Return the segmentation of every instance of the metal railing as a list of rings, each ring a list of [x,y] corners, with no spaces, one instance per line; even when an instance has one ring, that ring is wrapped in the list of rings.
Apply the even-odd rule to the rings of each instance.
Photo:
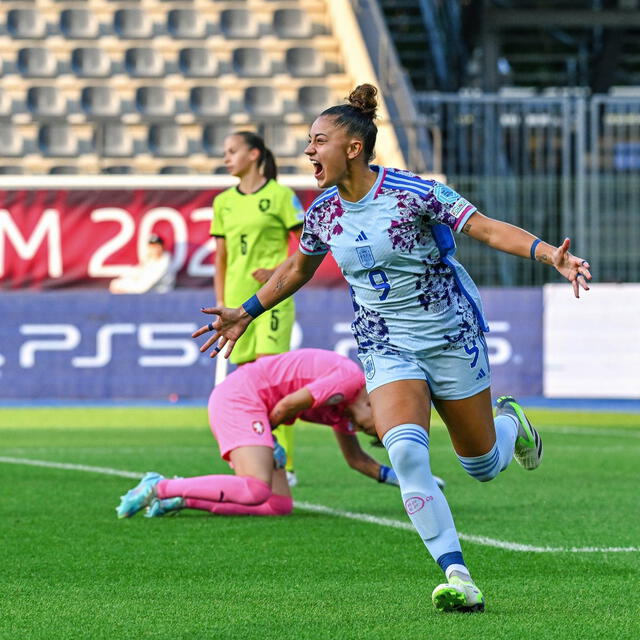
[[[640,191],[640,99],[568,94],[557,96],[527,96],[513,97],[490,94],[418,94],[418,105],[423,121],[418,124],[435,143],[433,163],[448,181],[486,214],[525,228],[551,243],[559,244],[565,236],[571,237],[575,254],[588,257],[597,281],[640,281],[640,226],[637,222]],[[536,264],[496,252],[466,238],[459,240],[459,254],[476,280],[483,285],[535,285],[559,280],[555,273]]]

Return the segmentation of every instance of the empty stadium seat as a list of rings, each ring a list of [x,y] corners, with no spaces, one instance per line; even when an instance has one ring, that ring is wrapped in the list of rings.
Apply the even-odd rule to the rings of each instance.
[[[330,106],[330,100],[331,96],[329,90],[326,86],[317,85],[299,87],[297,102],[298,108],[303,114],[315,116]]]
[[[21,175],[25,173],[24,167],[17,165],[4,165],[0,167],[0,175]]]
[[[78,151],[78,142],[70,126],[65,123],[59,123],[55,124],[46,124],[40,127],[38,135],[38,144],[41,151],[45,156],[63,157],[71,157],[77,155]]]
[[[149,148],[155,156],[168,157],[177,157],[186,156],[188,152],[188,141],[186,136],[179,125],[171,124],[158,124],[150,126],[149,131],[148,142]]]
[[[278,37],[289,39],[297,39],[308,38],[313,35],[313,26],[307,13],[299,9],[277,9],[273,15],[273,28]]]
[[[269,127],[265,134],[265,140],[267,145],[276,156],[281,157],[294,157],[298,155],[298,141],[290,126],[284,125],[274,125]]]
[[[157,86],[152,86],[148,87],[141,87],[137,89],[135,102],[137,110],[146,117],[172,117],[175,113],[175,99],[173,95],[163,87]]]
[[[252,86],[245,89],[244,100],[245,109],[252,117],[259,118],[281,117],[284,112],[284,107],[282,98],[278,91],[273,87],[269,86]]]
[[[196,172],[190,167],[183,165],[170,165],[160,168],[159,173],[162,174],[192,174]]]
[[[229,101],[227,95],[220,88],[212,86],[198,86],[191,89],[189,97],[189,102],[190,110],[195,114],[202,117],[219,118],[227,117],[229,112]]]
[[[111,60],[105,51],[97,47],[81,47],[73,50],[71,57],[71,67],[75,74],[81,77],[106,77],[110,75],[111,71]]]
[[[121,101],[116,91],[110,87],[104,86],[89,86],[82,89],[80,102],[82,110],[90,117],[94,118],[107,118],[119,116],[121,111]]]
[[[253,39],[259,37],[259,25],[254,15],[245,9],[224,9],[220,15],[220,27],[225,37],[229,39]]]
[[[209,155],[222,157],[223,153],[223,145],[225,138],[234,133],[235,129],[232,125],[220,123],[222,124],[210,125],[206,125],[203,129],[202,143],[205,150]]]
[[[114,22],[113,24],[115,32],[122,38],[131,39],[147,39],[153,36],[153,22],[147,13],[141,9],[133,8],[124,8],[116,11],[114,15]]]
[[[134,77],[161,77],[164,73],[164,60],[158,51],[149,47],[134,47],[127,50],[125,54],[125,66],[128,73]]]
[[[54,166],[49,169],[49,174],[56,175],[75,175],[81,173],[78,167],[70,165],[60,165],[58,166]]]
[[[318,77],[325,75],[325,66],[324,61],[320,53],[315,49],[308,47],[294,47],[287,50],[286,55],[286,65],[290,74],[295,77]]]
[[[255,47],[241,47],[233,51],[232,58],[232,62],[233,68],[236,74],[243,77],[269,77],[272,73],[272,66],[271,61],[267,53],[262,49]]]
[[[22,156],[24,147],[24,142],[18,131],[9,123],[0,123],[0,146],[2,157],[15,157]]]
[[[125,125],[118,122],[106,122],[97,127],[94,132],[94,138],[93,142],[96,153],[104,157],[123,157],[132,156],[134,151],[134,143],[132,138],[129,134]]]
[[[61,12],[59,25],[61,31],[66,38],[73,39],[92,39],[98,37],[100,30],[98,20],[94,12],[88,9],[80,8],[65,9]]]
[[[179,53],[178,61],[180,70],[183,75],[187,77],[215,77],[218,73],[218,61],[212,52],[208,49],[200,47],[184,48]]]
[[[19,72],[25,77],[52,77],[57,75],[58,65],[56,58],[51,51],[44,47],[27,47],[19,50],[17,57],[17,67]]]
[[[198,11],[191,9],[174,9],[168,12],[167,21],[167,30],[174,38],[185,39],[198,39],[207,37],[207,23]]]
[[[127,165],[117,165],[115,166],[104,167],[100,170],[102,174],[119,174],[117,175],[126,174],[134,174],[134,167]]]
[[[41,13],[35,9],[28,8],[14,9],[8,11],[6,21],[8,31],[12,38],[17,39],[40,39],[46,37],[47,25]]]
[[[62,117],[66,114],[67,102],[56,87],[50,86],[43,86],[41,87],[31,87],[27,92],[27,107],[37,118],[48,117]]]

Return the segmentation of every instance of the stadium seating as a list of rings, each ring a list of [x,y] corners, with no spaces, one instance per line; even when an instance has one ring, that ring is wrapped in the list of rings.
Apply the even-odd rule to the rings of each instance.
[[[43,0],[42,4],[23,0],[2,0],[0,7],[0,34],[4,49],[0,81],[0,173],[151,172],[182,173],[223,171],[222,146],[225,137],[239,127],[256,130],[268,139],[286,172],[307,164],[299,154],[304,145],[307,123],[321,110],[342,100],[352,82],[343,71],[340,45],[332,35],[324,0],[157,0]]]

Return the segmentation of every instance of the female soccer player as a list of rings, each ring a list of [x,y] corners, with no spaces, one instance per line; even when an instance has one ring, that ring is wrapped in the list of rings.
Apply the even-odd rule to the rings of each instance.
[[[477,290],[471,278],[455,258],[454,232],[462,232],[496,249],[552,265],[571,282],[577,298],[581,287],[588,291],[589,263],[569,254],[569,238],[555,248],[522,229],[484,216],[469,202],[444,184],[422,179],[409,172],[370,165],[376,138],[376,88],[362,84],[351,93],[346,104],[327,109],[312,123],[307,150],[319,188],[326,189],[308,209],[298,252],[280,266],[268,283],[238,309],[210,308],[202,310],[219,318],[193,333],[194,338],[212,330],[213,334],[200,348],[203,352],[220,340],[212,357],[226,345],[226,357],[251,321],[298,289],[309,279],[330,249],[351,287],[355,316],[353,330],[359,346],[376,427],[398,477],[405,509],[432,556],[445,572],[446,582],[436,587],[431,597],[436,609],[444,611],[484,611],[484,598],[466,568],[451,512],[430,471],[429,448],[430,405],[432,400],[447,426],[455,450],[466,472],[481,481],[491,480],[515,458],[526,469],[536,469],[542,457],[542,440],[512,396],[498,398],[496,416],[492,415],[489,366],[484,332],[488,330]]]
[[[289,233],[294,233],[299,239],[304,215],[302,206],[294,191],[276,181],[277,169],[274,157],[261,137],[250,131],[238,131],[224,140],[224,163],[230,174],[240,179],[239,183],[218,195],[213,201],[214,215],[210,232],[216,239],[216,275],[214,279],[217,306],[237,306],[256,292],[271,276],[275,268],[287,258]],[[237,346],[231,359],[235,365],[250,362],[263,355],[279,354],[289,350],[295,316],[294,299],[290,298],[273,308],[250,327]],[[293,470],[293,427],[283,425],[278,431],[279,440],[288,453],[287,468],[292,486],[296,480]]]
[[[235,371],[212,391],[209,402],[210,425],[219,445],[221,456],[231,464],[236,475],[213,475],[189,478],[167,479],[156,473],[147,473],[139,484],[122,497],[116,510],[119,518],[130,517],[148,505],[147,517],[155,517],[184,508],[199,509],[223,515],[285,515],[290,513],[293,505],[280,451],[275,446],[270,427],[292,422],[297,418],[332,426],[344,457],[351,467],[383,483],[397,485],[397,477],[391,468],[379,464],[362,450],[355,434],[356,428],[374,435],[373,418],[361,368],[354,362],[331,351],[316,349],[302,349],[278,355],[262,358]]]

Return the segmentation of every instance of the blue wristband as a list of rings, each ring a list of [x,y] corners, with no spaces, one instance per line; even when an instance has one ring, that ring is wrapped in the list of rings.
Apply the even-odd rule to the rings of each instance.
[[[399,482],[394,470],[387,466],[381,464],[379,471],[378,478],[378,482],[392,485],[399,486]]]
[[[256,295],[255,295],[242,304],[243,309],[251,316],[255,319],[267,310],[265,309]]]
[[[530,256],[532,260],[535,260],[535,252],[537,245],[542,242],[539,238],[536,238],[533,242],[530,249]]]

